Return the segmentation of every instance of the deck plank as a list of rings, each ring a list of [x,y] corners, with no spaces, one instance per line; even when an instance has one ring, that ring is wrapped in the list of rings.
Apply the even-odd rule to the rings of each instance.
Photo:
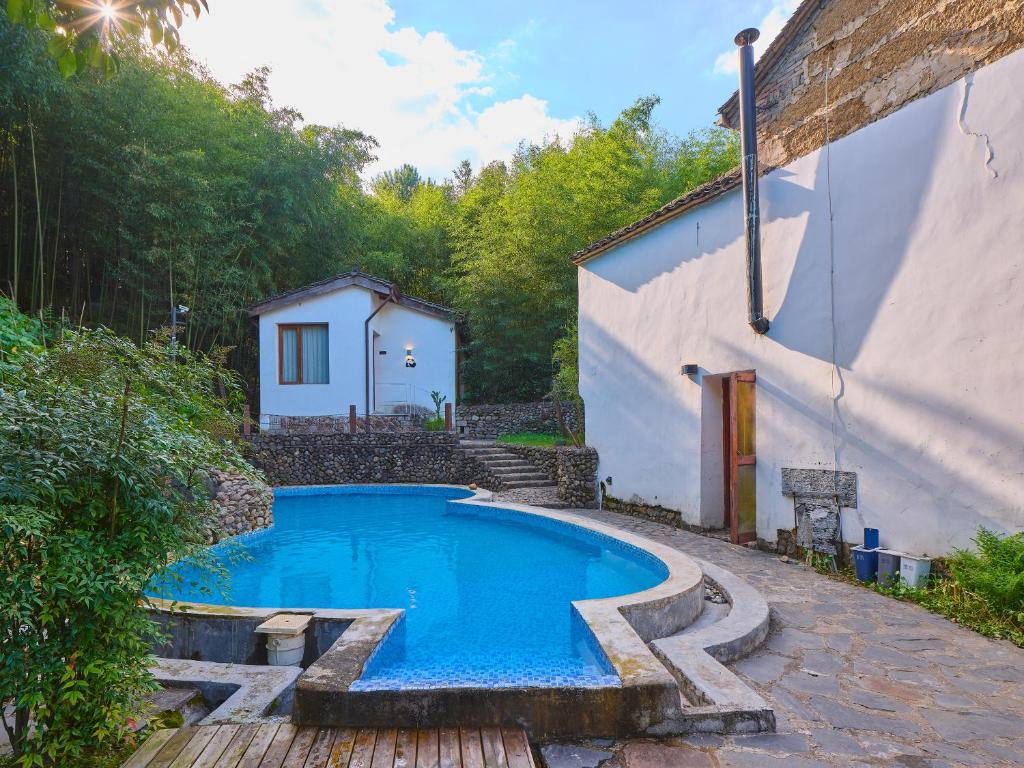
[[[484,759],[479,729],[475,728],[459,728],[463,768],[485,768]]]
[[[227,746],[215,764],[213,768],[236,768],[260,727],[256,724],[247,724],[239,727],[234,737]]]
[[[281,768],[283,762],[298,731],[298,727],[288,723],[281,724],[263,759],[259,764],[259,768]]]
[[[440,768],[462,768],[462,761],[460,752],[459,735],[457,729],[443,728],[438,731],[439,749],[439,764]]]
[[[218,729],[219,728],[198,728],[184,747],[180,753],[170,764],[170,768],[190,768],[216,734]]]
[[[501,733],[500,728],[494,727],[485,727],[480,729],[481,740],[483,749],[484,762],[487,768],[508,768],[508,766]]]
[[[355,743],[349,765],[349,768],[370,768],[377,735],[376,729],[358,729],[356,736]]]
[[[417,743],[416,768],[439,768],[439,759],[438,734],[437,730],[421,729],[417,731]]]
[[[416,764],[417,744],[417,733],[415,730],[403,729],[399,729],[398,734],[393,763],[393,768],[415,768]]]
[[[198,729],[196,726],[187,726],[178,729],[172,738],[167,742],[164,745],[155,757],[146,768],[167,768],[177,757]]]
[[[194,762],[192,768],[213,768],[225,750],[237,734],[241,726],[232,724],[220,726],[214,736]]]
[[[519,728],[502,728],[501,731],[506,758],[509,768],[535,768],[532,753],[524,731]]]
[[[279,725],[275,723],[268,723],[259,726],[251,742],[241,758],[236,768],[258,768],[275,737],[279,729]]]
[[[156,731],[121,768],[537,768],[525,732],[519,728],[372,729],[300,727],[290,724],[263,723],[189,727]]]
[[[379,729],[377,735],[376,744],[374,750],[373,758],[371,764],[371,768],[393,768],[397,742],[397,729]]]
[[[302,726],[298,730],[290,748],[282,764],[282,768],[304,768],[305,763],[308,755],[318,734],[318,728],[314,726]]]
[[[326,768],[348,768],[350,759],[353,751],[356,735],[356,730],[351,728],[342,728],[337,730],[335,741],[326,764]]]
[[[338,732],[334,729],[328,728],[321,728],[317,733],[304,764],[305,768],[325,768]]]
[[[146,768],[166,743],[171,740],[178,729],[161,729],[152,734],[132,756],[128,761],[124,763],[123,768]]]

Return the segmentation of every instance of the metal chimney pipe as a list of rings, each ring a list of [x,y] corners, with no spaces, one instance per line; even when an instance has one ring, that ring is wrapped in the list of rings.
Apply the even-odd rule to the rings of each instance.
[[[769,322],[763,313],[763,295],[761,273],[758,174],[756,102],[753,43],[760,37],[757,28],[747,28],[736,35],[735,42],[739,48],[739,105],[742,161],[742,182],[745,211],[746,262],[749,324],[756,333],[765,334],[769,328]]]

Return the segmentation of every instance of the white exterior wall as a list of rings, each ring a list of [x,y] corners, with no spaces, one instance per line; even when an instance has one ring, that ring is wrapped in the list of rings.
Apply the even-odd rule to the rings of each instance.
[[[708,427],[721,422],[707,376],[754,368],[757,374],[758,536],[775,541],[777,529],[794,527],[793,501],[780,492],[781,467],[829,468],[858,473],[859,508],[843,510],[844,539],[860,542],[863,525],[881,528],[883,545],[933,554],[968,545],[978,525],[1012,531],[1024,527],[1024,106],[1018,87],[1024,79],[1024,52],[1018,52],[833,144],[764,177],[761,182],[763,279],[770,333],[759,337],[747,325],[742,199],[739,189],[682,215],[587,262],[580,269],[580,371],[588,440],[600,453],[599,479],[614,478],[608,494],[680,510],[686,522],[721,526],[721,472]],[[830,307],[830,239],[834,246],[836,376],[832,366],[833,330]],[[679,375],[681,363],[699,363],[697,382]],[[829,233],[829,186],[835,231]]]
[[[364,321],[380,303],[371,291],[359,286],[349,286],[339,290],[266,312],[259,317],[260,422],[266,427],[268,415],[303,416],[347,415],[350,404],[355,404],[360,415],[366,412],[364,368]],[[370,327],[381,334],[381,348],[389,350],[384,372],[391,376],[390,366],[397,364],[402,368],[395,376],[414,385],[418,404],[431,408],[430,389],[439,389],[453,401],[455,381],[455,330],[452,322],[400,306],[389,305],[376,315]],[[278,325],[293,323],[328,323],[329,384],[279,384],[278,359]],[[409,370],[404,367],[404,344],[413,345],[418,367]]]
[[[447,402],[455,405],[456,363],[456,337],[454,323],[409,309],[400,305],[388,304],[371,322],[371,330],[381,335],[376,349],[387,351],[386,355],[376,355],[375,376],[378,383],[376,408],[380,412],[389,392],[397,392],[409,402],[433,410],[431,392],[436,390],[447,397]],[[417,367],[409,368],[405,366],[405,347],[412,347]]]

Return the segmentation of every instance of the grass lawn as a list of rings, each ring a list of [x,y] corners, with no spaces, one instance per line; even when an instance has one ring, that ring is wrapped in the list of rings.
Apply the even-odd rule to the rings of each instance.
[[[552,447],[564,444],[564,439],[559,435],[551,433],[523,432],[513,433],[503,435],[497,438],[497,442],[518,445],[546,447]]]

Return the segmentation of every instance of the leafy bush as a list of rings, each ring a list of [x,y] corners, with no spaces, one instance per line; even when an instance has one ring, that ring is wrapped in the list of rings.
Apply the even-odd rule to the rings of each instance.
[[[431,432],[440,431],[444,431],[445,427],[445,422],[444,418],[435,418],[424,421],[424,429]]]
[[[9,357],[0,374],[0,576],[6,590],[0,606],[0,687],[4,707],[13,706],[13,716],[3,716],[4,726],[22,765],[81,765],[125,742],[142,695],[155,686],[148,672],[150,643],[157,633],[144,608],[144,589],[154,572],[172,559],[194,554],[201,560],[212,508],[203,486],[203,470],[215,467],[253,473],[228,439],[238,425],[232,410],[239,400],[235,378],[213,360],[180,350],[172,362],[165,335],[140,347],[105,330],[61,331],[45,352],[34,348]],[[11,334],[25,318],[5,317],[2,334]]]
[[[958,551],[946,562],[951,578],[962,587],[974,593],[995,609],[1018,614],[1020,622],[1024,623],[1024,532],[1008,536],[1001,536],[981,526],[974,540],[977,547],[977,552],[962,550]]]

